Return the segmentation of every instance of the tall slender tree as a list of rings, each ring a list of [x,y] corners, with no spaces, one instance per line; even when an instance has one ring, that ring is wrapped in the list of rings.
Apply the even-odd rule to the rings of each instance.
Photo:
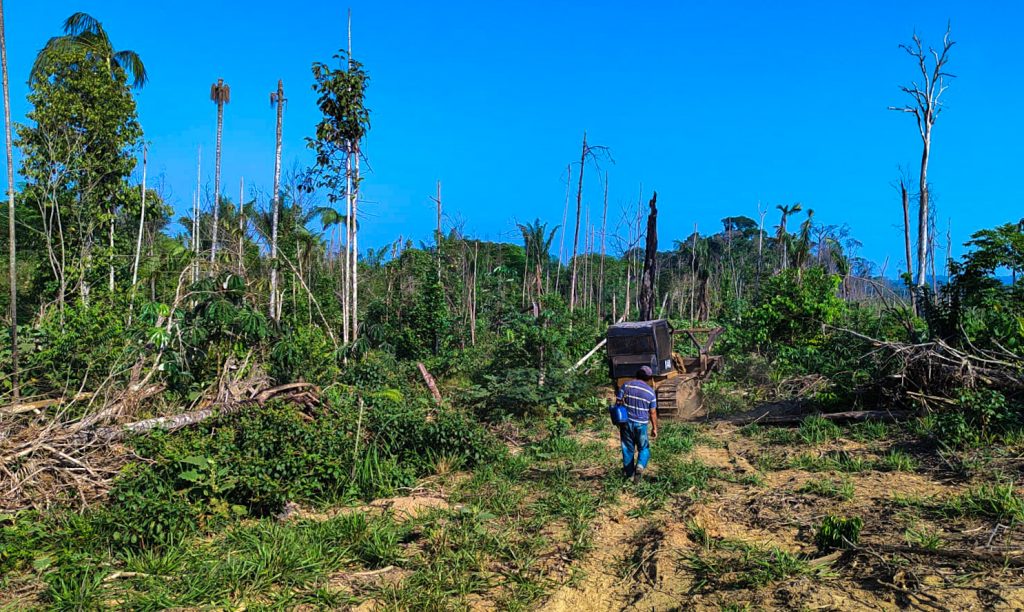
[[[210,99],[217,105],[217,118],[215,164],[213,207],[213,223],[210,262],[214,262],[216,257],[218,238],[220,201],[220,190],[222,143],[223,113],[224,105],[230,102],[230,86],[224,83],[223,78],[218,78],[217,82],[210,86]]]
[[[925,49],[921,38],[915,33],[910,44],[901,44],[900,48],[913,58],[921,75],[922,82],[912,81],[909,86],[901,86],[900,90],[911,98],[911,102],[903,106],[892,106],[888,109],[914,115],[922,143],[922,152],[919,177],[919,192],[917,260],[917,271],[916,286],[921,289],[926,283],[927,252],[929,244],[929,189],[927,173],[932,141],[932,128],[943,107],[942,95],[948,87],[948,80],[955,77],[946,71],[950,51],[955,44],[951,37],[950,25],[948,23],[941,50]]]
[[[12,358],[12,393],[14,400],[18,401],[19,391],[19,383],[17,331],[17,283],[16,260],[15,209],[13,157],[7,53],[6,47],[5,14],[2,0],[0,0],[0,68],[2,72],[3,101],[4,109],[6,166],[7,174],[8,219],[9,297],[10,335]]]
[[[777,205],[777,209],[781,211],[781,218],[777,230],[776,238],[780,252],[780,265],[783,270],[787,269],[789,263],[788,259],[789,255],[788,250],[790,239],[787,229],[787,223],[788,217],[792,214],[802,210],[802,206],[799,202],[790,206],[782,205]]]
[[[588,151],[586,131],[583,136],[577,195],[574,236],[572,246],[570,292],[570,311],[574,310],[576,304],[577,288],[577,257],[580,223],[582,208],[582,191],[584,172]]]
[[[278,293],[278,263],[277,259],[278,241],[278,228],[280,201],[280,186],[283,128],[283,107],[285,102],[283,84],[283,80],[279,79],[276,92],[270,94],[271,105],[276,108],[276,125],[275,158],[272,200],[271,251],[271,276],[270,315],[275,321],[279,321],[281,313],[280,300]]]

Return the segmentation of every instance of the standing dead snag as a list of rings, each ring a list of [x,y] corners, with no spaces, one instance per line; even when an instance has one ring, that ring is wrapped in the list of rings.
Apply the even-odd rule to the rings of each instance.
[[[223,116],[224,105],[230,102],[230,87],[220,78],[210,88],[210,99],[217,105],[217,119],[215,165],[213,208],[213,222],[210,263],[214,262],[216,258],[218,237],[220,198],[220,187],[221,163]]]
[[[927,261],[929,208],[929,191],[927,179],[927,169],[930,155],[932,128],[942,108],[941,96],[948,87],[946,80],[956,76],[944,71],[949,59],[949,53],[954,44],[950,37],[950,28],[948,24],[941,51],[930,48],[925,52],[921,38],[915,32],[910,45],[901,44],[900,47],[916,60],[923,83],[912,81],[909,86],[901,86],[900,90],[911,98],[911,102],[903,106],[890,106],[889,110],[913,114],[916,120],[922,142],[922,153],[919,180],[919,194],[917,260],[917,276],[915,283],[918,288],[925,286]],[[929,67],[929,54],[931,58],[931,67]]]
[[[655,303],[654,288],[656,272],[657,246],[657,214],[656,201],[657,195],[655,190],[649,203],[650,211],[648,216],[647,225],[644,263],[639,292],[640,319],[646,321],[653,319]]]
[[[570,289],[570,312],[575,309],[577,298],[577,261],[579,233],[582,210],[582,195],[584,168],[588,159],[595,160],[595,166],[597,155],[602,153],[608,157],[610,161],[615,162],[610,158],[607,147],[589,145],[587,141],[586,132],[584,132],[581,154],[580,171],[578,181],[575,227],[572,249]]]

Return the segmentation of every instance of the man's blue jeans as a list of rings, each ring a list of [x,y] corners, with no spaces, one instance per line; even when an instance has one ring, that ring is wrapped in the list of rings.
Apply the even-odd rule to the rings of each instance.
[[[625,475],[629,477],[633,475],[636,467],[646,468],[650,455],[650,447],[647,429],[648,424],[630,421],[620,426],[620,436],[623,459],[623,467]]]

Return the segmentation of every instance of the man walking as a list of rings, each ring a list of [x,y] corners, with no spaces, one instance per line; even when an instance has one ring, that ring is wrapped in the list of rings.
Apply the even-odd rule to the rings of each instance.
[[[657,404],[655,391],[650,384],[652,377],[651,367],[642,366],[637,373],[636,379],[626,382],[620,389],[617,397],[619,404],[627,407],[628,421],[620,426],[620,435],[623,457],[623,468],[625,477],[632,477],[634,483],[640,482],[650,456],[650,445],[648,435],[648,424],[650,424],[650,438],[657,438]]]

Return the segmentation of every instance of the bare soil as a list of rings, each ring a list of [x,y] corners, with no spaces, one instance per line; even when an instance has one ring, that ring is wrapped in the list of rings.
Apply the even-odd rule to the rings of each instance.
[[[758,470],[755,466],[761,453],[774,453],[786,458],[809,452],[820,455],[842,451],[852,456],[877,459],[893,442],[834,441],[813,447],[768,445],[741,434],[735,425],[720,423],[703,427],[704,439],[691,456],[736,478],[718,482],[716,488],[691,499],[682,498],[641,518],[629,518],[638,501],[628,495],[596,521],[594,552],[571,566],[572,579],[555,591],[541,607],[546,611],[621,610],[819,609],[824,610],[1019,610],[1024,609],[1024,571],[994,563],[960,559],[934,554],[893,553],[882,550],[885,545],[910,545],[914,533],[932,534],[939,539],[938,550],[1019,550],[1024,548],[1024,535],[1018,525],[1002,525],[998,521],[938,515],[933,508],[986,478],[984,473],[969,479],[934,467],[924,456],[915,472],[865,470],[853,473],[813,472],[797,469]],[[693,534],[702,530],[713,541],[767,550],[780,549],[806,562],[811,571],[772,580],[760,586],[745,585],[727,564],[743,555],[711,550]],[[827,514],[863,518],[864,526],[857,550],[821,554],[814,543],[815,528]],[[824,478],[852,483],[854,493],[850,500],[826,497],[799,491],[808,480]],[[717,584],[702,583],[691,560],[696,557],[722,560]]]

